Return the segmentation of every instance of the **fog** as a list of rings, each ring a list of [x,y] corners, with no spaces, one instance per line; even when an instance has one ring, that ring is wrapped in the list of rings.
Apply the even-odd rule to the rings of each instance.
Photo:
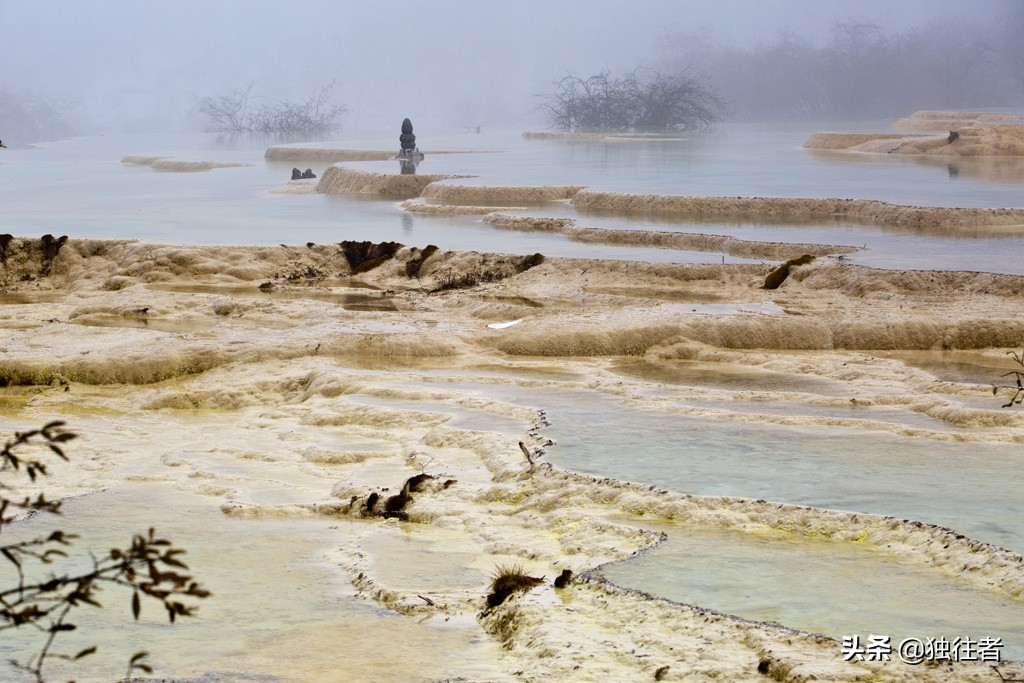
[[[778,1],[748,0],[654,0],[629,3],[604,1],[486,3],[452,0],[371,2],[230,0],[180,0],[176,2],[0,0],[0,64],[0,138],[10,138],[18,116],[31,118],[19,104],[28,102],[62,111],[69,130],[80,132],[202,130],[205,124],[195,111],[199,99],[252,84],[262,101],[299,100],[332,81],[336,83],[336,100],[349,108],[341,122],[345,131],[381,128],[410,115],[417,124],[444,127],[543,127],[538,95],[552,91],[552,82],[569,73],[585,76],[601,71],[626,72],[640,65],[685,69],[706,75],[737,105],[732,112],[742,118],[758,118],[725,65],[751,73],[751,67],[736,64],[736,54],[756,59],[755,50],[786,32],[811,46],[825,46],[838,22],[877,26],[887,37],[942,23],[957,33],[996,37],[1003,16],[1014,7],[1012,0],[991,0],[969,3],[944,0]],[[1005,85],[992,84],[993,95],[962,106],[1001,106],[1009,103]],[[988,45],[985,58],[995,65],[993,48]],[[772,87],[758,76],[758,87]]]

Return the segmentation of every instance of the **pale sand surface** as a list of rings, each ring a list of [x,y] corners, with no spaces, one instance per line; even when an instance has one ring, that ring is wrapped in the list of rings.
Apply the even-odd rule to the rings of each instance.
[[[252,165],[245,163],[202,161],[179,160],[166,157],[134,155],[129,155],[121,158],[121,163],[127,164],[148,166],[158,171],[173,172],[199,172],[208,171],[219,168],[247,167]]]
[[[786,243],[743,240],[721,235],[635,230],[623,230],[577,226],[575,219],[543,218],[510,215],[491,211],[483,218],[483,222],[505,230],[552,232],[561,234],[571,240],[586,243],[615,244],[722,253],[737,257],[783,261],[806,254],[816,256],[848,254],[857,251],[857,247],[801,243]],[[411,207],[402,205],[407,211]],[[434,205],[414,205],[413,207]]]
[[[919,132],[915,134],[827,133],[816,133],[803,144],[809,150],[836,150],[858,153],[937,157],[951,159],[985,157],[1024,157],[1024,116],[960,112],[917,112],[910,117],[898,120],[892,124],[892,128],[910,131],[941,131],[942,135],[930,135]],[[957,136],[950,136],[953,131]]]
[[[335,165],[326,169],[316,187],[316,192],[326,194],[352,193],[400,199],[407,199],[420,196],[426,188],[437,181],[464,176],[450,175],[411,174],[405,175],[360,171]]]
[[[66,498],[116,490],[152,501],[131,520],[164,510],[219,519],[199,524],[233,534],[277,523],[322,525],[290,533],[298,553],[320,553],[321,579],[348,596],[335,621],[319,613],[304,628],[271,610],[249,618],[271,629],[218,650],[216,633],[205,636],[201,659],[170,658],[160,673],[195,680],[219,671],[217,680],[334,680],[653,680],[660,669],[664,680],[994,681],[988,665],[908,666],[897,663],[843,662],[835,640],[659,600],[607,584],[586,571],[648,548],[662,539],[643,520],[693,528],[782,533],[824,544],[859,544],[905,562],[941,571],[954,584],[1024,602],[1024,560],[1020,555],[923,522],[738,498],[691,496],[527,463],[517,442],[537,451],[546,445],[542,405],[505,401],[468,385],[517,386],[544,390],[595,390],[649,409],[693,411],[649,383],[614,371],[623,357],[658,361],[685,359],[835,382],[849,389],[817,399],[905,411],[908,420],[777,415],[745,411],[694,409],[710,419],[779,422],[822,430],[871,429],[934,441],[1024,443],[1024,412],[1001,409],[989,386],[941,379],[892,355],[939,348],[967,350],[1000,363],[1024,336],[1020,306],[1024,277],[969,273],[877,271],[822,257],[794,269],[779,290],[763,290],[768,265],[676,265],[521,257],[402,248],[378,267],[356,274],[339,246],[201,247],[70,240],[43,277],[37,241],[17,240],[8,248],[0,320],[0,413],[9,429],[31,427],[59,415],[81,434],[69,465],[56,469],[46,491]],[[488,610],[483,599],[494,567],[512,562],[546,581]],[[412,495],[404,522],[365,513],[369,494],[396,495],[408,478],[422,472],[436,477]],[[198,553],[192,569],[222,586],[214,554],[184,528],[174,538]],[[805,400],[807,395],[786,386],[755,392],[766,403]],[[748,393],[708,385],[686,393],[723,402]],[[567,567],[579,575],[566,589],[553,588],[552,578]],[[319,653],[355,640],[359,656]],[[921,416],[955,429],[929,428],[910,416]],[[191,623],[174,629],[187,644]],[[358,605],[385,608],[372,617]],[[523,321],[497,330],[488,324]]]

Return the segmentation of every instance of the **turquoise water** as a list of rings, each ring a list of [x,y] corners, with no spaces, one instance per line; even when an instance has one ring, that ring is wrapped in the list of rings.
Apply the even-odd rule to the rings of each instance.
[[[1024,659],[1024,639],[1020,630],[1024,619],[1024,603],[954,583],[939,570],[901,563],[875,550],[847,545],[839,546],[768,534],[760,536],[738,532],[686,530],[665,525],[671,541],[635,559],[602,568],[602,574],[614,582],[688,604],[699,605],[761,621],[768,621],[835,638],[857,634],[863,642],[869,634],[890,635],[894,646],[905,638],[1002,638],[1002,658]]]
[[[959,444],[904,437],[867,429],[810,428],[704,419],[629,407],[615,398],[594,391],[518,389],[508,386],[459,384],[454,386],[503,400],[544,409],[550,424],[539,431],[556,442],[543,457],[558,466],[600,477],[613,477],[698,495],[725,495],[887,515],[932,523],[1020,553],[1024,552],[1024,480],[1018,444]],[[896,643],[908,637],[1002,637],[1004,658],[1024,659],[1024,603],[958,583],[943,571],[899,560],[881,550],[767,532],[751,534],[634,520],[633,524],[666,532],[668,541],[639,557],[607,566],[600,572],[615,583],[672,600],[831,636],[886,634]],[[864,409],[793,407],[793,413],[898,421],[907,417]],[[780,389],[815,391],[807,386],[779,385]]]
[[[732,496],[833,509],[880,514],[945,526],[968,536],[1024,554],[1024,475],[1019,444],[957,443],[901,436],[870,429],[781,425],[702,418],[627,406],[620,400],[595,391],[532,390],[480,385],[465,385],[488,396],[544,409],[551,424],[539,431],[556,442],[545,457],[554,464],[583,473],[638,482],[691,494]],[[812,415],[821,413],[841,418],[903,422],[908,417],[868,408],[802,409],[797,405],[792,414]],[[758,406],[758,410],[770,413],[772,405]]]
[[[267,191],[288,181],[292,164],[268,164],[262,157],[267,141],[219,142],[211,136],[130,136],[90,138],[51,143],[40,149],[0,150],[0,232],[29,235],[46,233],[178,243],[267,244],[373,239],[449,248],[678,262],[720,262],[721,255],[572,243],[556,235],[495,230],[473,217],[411,216],[392,202],[323,195],[274,195]],[[911,439],[865,431],[834,431],[714,421],[628,408],[597,393],[571,395],[532,390],[516,394],[520,403],[546,408],[553,424],[542,432],[558,441],[547,457],[568,468],[699,494],[721,494],[893,515],[947,526],[972,537],[1024,553],[1024,475],[1019,465],[1020,446],[960,444]],[[715,135],[672,143],[574,143],[523,140],[517,132],[476,134],[420,132],[423,148],[499,150],[499,154],[429,155],[420,172],[476,174],[483,184],[585,184],[603,190],[669,194],[868,198],[904,204],[1011,207],[1024,205],[1024,186],[1014,165],[996,177],[978,163],[954,168],[885,157],[858,160],[810,154],[799,146],[818,127],[725,126]],[[840,636],[847,630],[924,636],[930,623],[943,630],[963,628],[975,637],[1004,633],[1020,647],[1019,611],[988,596],[982,608],[972,592],[942,601],[950,583],[893,567],[887,574],[882,561],[825,545],[806,548],[725,534],[683,539],[670,531],[670,542],[641,559],[606,570],[617,582],[708,607]],[[565,204],[530,209],[530,214],[571,215],[582,225],[724,234],[746,239],[811,242],[865,246],[851,261],[880,267],[965,269],[1024,274],[1024,237],[983,234],[916,233],[868,226],[695,224],[602,215],[579,215]],[[126,154],[252,164],[200,173],[169,173],[119,163]],[[333,146],[389,149],[396,135],[342,136]],[[847,618],[869,593],[874,610],[858,621]],[[865,581],[839,592],[830,577],[839,566],[845,581]],[[793,390],[834,394],[835,387],[800,385]],[[702,377],[697,383],[719,385],[730,378]],[[385,170],[388,165],[372,162],[352,166]],[[916,612],[909,605],[936,607]]]
[[[396,203],[335,196],[294,196],[267,194],[269,190],[288,181],[292,164],[268,163],[262,157],[269,140],[220,141],[213,135],[107,136],[53,142],[36,149],[3,150],[0,160],[1,230],[18,234],[67,234],[72,237],[127,238],[176,243],[262,244],[340,241],[346,239],[394,240],[413,245],[437,244],[446,248],[669,262],[721,262],[722,254],[571,243],[560,236],[495,230],[481,223],[479,217],[438,217],[403,213]],[[678,141],[586,143],[526,140],[516,131],[475,134],[423,131],[423,148],[498,151],[490,154],[429,155],[419,168],[422,173],[458,173],[478,176],[466,182],[482,184],[580,184],[603,190],[660,194],[863,198],[918,205],[1014,207],[1024,205],[1024,168],[1000,174],[998,182],[911,160],[883,157],[863,159],[812,154],[799,146],[819,127],[724,126],[715,134]],[[917,233],[866,226],[809,225],[685,224],[626,217],[579,215],[565,203],[529,210],[575,216],[582,225],[723,234],[745,239],[841,244],[867,248],[851,257],[854,262],[883,267],[960,269],[1024,274],[1024,237],[986,234]],[[197,173],[156,172],[147,167],[119,163],[125,155],[165,156],[180,160],[243,163],[252,165]],[[382,133],[343,136],[323,146],[390,149],[395,136]],[[359,169],[397,172],[397,162],[352,162]]]

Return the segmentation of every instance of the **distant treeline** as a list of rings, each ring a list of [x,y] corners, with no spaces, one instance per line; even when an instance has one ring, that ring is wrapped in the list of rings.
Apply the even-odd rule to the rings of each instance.
[[[835,24],[824,43],[814,43],[791,32],[781,32],[774,40],[742,48],[719,46],[706,35],[668,35],[664,40],[663,71],[697,70],[728,105],[730,120],[870,119],[901,116],[916,110],[1022,106],[1024,98],[1024,3],[1009,7],[997,26],[947,18],[904,32],[888,32],[882,27],[868,22],[843,22]]]
[[[72,102],[43,97],[29,93],[17,94],[0,89],[0,136],[8,146],[20,146],[37,141],[60,139],[74,133],[74,128],[68,120],[68,113],[76,106]]]
[[[247,87],[216,96],[208,96],[201,99],[196,110],[208,120],[208,131],[229,134],[257,133],[306,137],[326,136],[340,127],[339,118],[347,110],[345,106],[333,102],[335,82],[332,82],[313,92],[305,102],[280,101],[273,104],[255,104],[254,82],[250,82]]]
[[[653,133],[664,134],[679,131],[703,130],[722,118],[726,108],[716,92],[699,79],[686,73],[663,74],[653,70],[638,68],[628,75],[616,76],[607,71],[584,78],[569,74],[556,83],[554,92],[546,96],[541,108],[553,128],[564,131],[588,133],[614,132]]]

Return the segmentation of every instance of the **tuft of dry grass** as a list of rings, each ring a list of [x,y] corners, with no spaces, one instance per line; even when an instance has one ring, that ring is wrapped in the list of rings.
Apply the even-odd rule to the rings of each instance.
[[[498,566],[491,582],[491,591],[487,597],[487,606],[491,608],[501,605],[509,596],[517,592],[525,592],[542,583],[544,579],[527,575],[520,565],[510,565]]]

